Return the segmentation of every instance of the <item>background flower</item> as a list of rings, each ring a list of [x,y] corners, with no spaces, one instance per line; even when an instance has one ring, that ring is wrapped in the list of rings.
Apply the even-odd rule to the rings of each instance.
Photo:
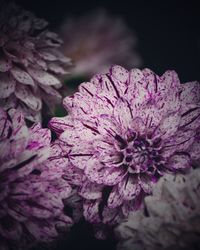
[[[51,110],[54,108],[54,104],[61,100],[61,96],[57,90],[62,86],[61,82],[57,79],[60,76],[67,73],[66,69],[70,64],[70,59],[64,56],[59,50],[59,48],[62,43],[61,39],[55,33],[51,32],[46,29],[47,23],[45,20],[37,18],[31,13],[13,4],[5,4],[5,2],[1,3],[0,21],[0,96],[0,105],[7,108],[14,107],[22,111],[27,119],[34,121],[42,120],[40,116],[42,107],[42,101],[44,101]]]
[[[28,246],[41,242],[51,241],[57,237],[59,232],[61,232],[72,224],[72,220],[67,216],[63,212],[64,205],[62,200],[70,196],[71,188],[67,182],[62,177],[63,173],[56,156],[58,151],[55,144],[50,145],[51,135],[49,129],[42,129],[38,123],[28,129],[24,121],[22,114],[17,110],[11,109],[7,112],[0,108],[0,249],[11,249],[21,247],[25,247],[26,250]]]
[[[200,172],[200,168],[192,170],[190,174],[177,176],[167,175],[160,180],[153,190],[153,196],[145,197],[145,206],[146,204],[145,212],[141,211],[130,215],[127,220],[120,224],[115,231],[119,239],[118,250],[124,250],[141,249],[145,250],[170,249],[174,250],[177,249],[199,249],[200,225],[200,206],[199,202]]]
[[[61,26],[61,30],[60,34],[64,41],[63,48],[63,52],[74,60],[75,66],[72,70],[72,76],[76,76],[89,77],[97,73],[105,73],[112,64],[122,64],[127,67],[139,66],[141,64],[141,60],[135,49],[136,45],[136,34],[127,27],[122,18],[113,16],[109,14],[103,9],[99,9],[78,17],[68,18],[65,20]]]
[[[85,219],[96,225],[115,225],[124,217],[128,216],[129,212],[139,209],[145,195],[151,194],[153,184],[167,172],[172,173],[185,172],[190,168],[192,161],[199,158],[199,141],[196,139],[200,120],[199,91],[200,87],[198,82],[192,82],[181,85],[177,75],[174,71],[168,71],[160,77],[148,69],[141,70],[137,69],[127,70],[119,66],[115,66],[110,69],[109,73],[96,75],[91,81],[80,85],[79,91],[72,96],[64,99],[64,107],[70,112],[68,116],[61,118],[53,118],[50,123],[50,127],[58,134],[60,146],[64,154],[69,160],[68,170],[75,186],[79,186],[79,195],[83,197],[83,212]]]

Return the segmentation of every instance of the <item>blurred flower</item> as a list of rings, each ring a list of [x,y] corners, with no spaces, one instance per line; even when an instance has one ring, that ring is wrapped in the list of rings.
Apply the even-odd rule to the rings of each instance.
[[[67,73],[66,70],[70,63],[70,59],[63,56],[61,52],[58,49],[62,43],[56,34],[46,30],[47,23],[45,20],[36,18],[33,14],[18,7],[12,3],[7,5],[5,2],[0,7],[0,66],[0,105],[7,108],[12,107],[22,110],[26,118],[33,121],[39,121],[42,107],[42,101],[44,101],[51,110],[53,108],[55,103],[61,100],[61,96],[57,90],[62,86],[57,77]]]
[[[120,17],[114,17],[107,13],[102,9],[97,11],[94,11],[78,18],[67,18],[61,27],[61,36],[64,41],[63,48],[63,52],[74,60],[76,65],[72,70],[72,76],[78,76],[89,77],[97,73],[105,73],[112,64],[122,64],[128,67],[140,66],[141,62],[140,58],[135,50],[136,42],[136,36],[133,31],[131,31]]]
[[[62,200],[70,196],[71,188],[66,180],[62,179],[63,172],[59,160],[56,156],[57,150],[56,145],[53,144],[50,146],[51,135],[49,129],[42,129],[38,123],[30,128],[26,127],[22,114],[18,111],[12,108],[7,112],[0,108],[0,249],[18,249],[18,246],[26,247],[35,243],[49,241],[55,239],[59,232],[64,229],[72,223],[71,219],[63,213],[64,204]]]
[[[99,74],[92,78],[90,82],[81,84],[77,93],[70,97],[66,97],[63,102],[65,107],[69,112],[68,116],[61,118],[53,118],[50,122],[50,126],[59,136],[60,146],[64,154],[69,160],[69,165],[67,169],[74,185],[79,187],[79,195],[84,198],[83,207],[84,217],[92,223],[114,225],[130,212],[139,208],[145,195],[151,194],[153,184],[167,172],[174,173],[186,171],[190,168],[192,161],[198,159],[200,154],[200,142],[196,139],[197,129],[200,125],[199,83],[191,82],[181,85],[177,75],[174,71],[168,71],[160,77],[148,69],[141,70],[133,68],[130,72],[119,66],[113,66],[108,74]]]
[[[153,190],[153,196],[149,196],[145,198],[146,210],[146,214],[142,211],[136,213],[132,213],[127,220],[120,224],[116,229],[116,233],[120,241],[118,245],[118,250],[130,250],[134,249],[141,250],[160,250],[164,249],[177,250],[181,249],[188,250],[200,248],[200,205],[199,201],[200,197],[200,168],[194,170],[189,174],[185,176],[182,175],[178,176],[167,175],[160,180]]]

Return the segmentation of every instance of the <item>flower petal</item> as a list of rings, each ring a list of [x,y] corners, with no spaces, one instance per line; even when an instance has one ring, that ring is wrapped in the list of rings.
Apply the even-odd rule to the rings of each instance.
[[[140,192],[140,185],[139,185],[137,177],[129,175],[130,176],[125,176],[123,180],[118,184],[118,188],[119,192],[124,199],[127,200],[131,200],[135,198]]]
[[[6,98],[10,96],[15,90],[15,86],[16,86],[15,80],[11,77],[5,74],[0,74],[0,83],[1,81],[0,88],[0,98]]]
[[[60,118],[54,117],[52,118],[49,123],[49,127],[58,134],[60,134],[66,130],[69,129],[73,128],[73,123],[70,117],[68,116],[64,117],[58,117]]]
[[[40,70],[32,68],[29,67],[28,69],[28,73],[30,74],[32,78],[41,84],[49,86],[50,85],[58,85],[60,84],[59,80],[52,75],[42,70]]]
[[[90,158],[88,161],[84,172],[85,172],[85,174],[89,180],[98,184],[103,184],[104,182],[105,170],[106,170],[104,166],[101,164],[100,164],[98,160],[94,158]]]
[[[0,61],[0,72],[5,72],[9,71],[12,67],[12,63],[9,59],[3,58],[1,58]]]
[[[41,110],[42,104],[41,99],[38,97],[33,95],[32,91],[31,91],[27,88],[24,86],[18,85],[16,89],[16,90],[15,94],[17,98],[18,98],[23,102],[30,108],[35,111],[37,111]]]
[[[184,113],[181,114],[181,119],[180,126],[181,128],[196,129],[199,127],[200,115],[200,107],[193,104],[191,105],[184,106]]]
[[[107,204],[109,208],[114,208],[118,207],[122,204],[123,200],[120,194],[119,193],[117,186],[114,186],[108,198]]]
[[[175,134],[177,131],[180,124],[181,117],[180,116],[178,113],[176,113],[168,116],[162,120],[158,129],[158,133],[161,135],[162,139],[165,139],[175,135]]]
[[[97,184],[85,181],[82,186],[80,191],[79,192],[79,196],[80,194],[83,198],[91,200],[95,200],[101,198],[102,194],[102,187],[101,185],[97,185]]]
[[[200,100],[200,83],[198,82],[187,82],[182,85],[182,91],[180,97],[182,104],[183,105],[187,105],[185,106],[196,103],[198,104]]]
[[[130,128],[131,121],[133,120],[133,115],[131,107],[129,103],[124,99],[120,99],[116,104],[113,110],[113,115],[117,121],[124,130],[125,131],[127,131],[128,128]]]
[[[172,171],[183,170],[185,169],[186,170],[191,167],[190,162],[190,158],[187,154],[183,154],[179,153],[181,154],[176,154],[172,156],[169,160],[168,165],[167,163],[167,168]]]
[[[121,167],[115,167],[111,168],[107,168],[105,169],[104,178],[104,184],[107,185],[115,185],[121,181],[126,174],[127,173],[126,170]]]
[[[35,84],[33,80],[29,74],[17,67],[13,67],[10,71],[15,80],[23,84],[28,85],[34,86]]]
[[[92,223],[99,223],[100,221],[99,214],[98,216],[99,208],[99,201],[97,201],[85,200],[84,204],[83,205],[83,214],[86,219],[87,220]]]

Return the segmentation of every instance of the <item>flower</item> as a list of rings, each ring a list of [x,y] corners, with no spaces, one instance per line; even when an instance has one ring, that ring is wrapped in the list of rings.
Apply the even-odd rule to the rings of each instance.
[[[103,8],[86,14],[78,18],[76,17],[66,19],[62,25],[60,34],[63,39],[64,43],[62,47],[63,49],[63,53],[71,57],[75,62],[75,67],[71,70],[72,76],[78,76],[89,77],[94,74],[107,72],[109,67],[114,64],[123,64],[128,67],[135,67],[141,65],[141,60],[135,49],[137,40],[133,31],[129,29],[121,17],[115,17],[106,12]]]
[[[51,135],[49,129],[42,129],[38,123],[29,128],[25,124],[23,116],[19,111],[12,109],[5,111],[0,108],[0,249],[4,249],[8,250],[20,247],[27,249],[27,246],[35,244],[38,242],[44,242],[53,240],[57,237],[59,232],[71,225],[72,221],[63,211],[64,205],[62,200],[68,198],[71,192],[71,188],[67,181],[62,178],[63,172],[60,166],[60,161],[56,159],[57,148],[55,144],[50,145]],[[62,161],[62,166],[65,167],[63,160]]]
[[[45,28],[47,24],[45,20],[37,18],[31,13],[13,4],[14,3],[8,4],[3,3],[1,7],[0,18],[0,94],[0,105],[6,108],[14,107],[22,111],[27,119],[34,121],[40,121],[40,118],[42,106],[42,101],[44,101],[50,109],[53,109],[55,103],[61,100],[61,96],[57,91],[62,85],[58,78],[59,76],[67,73],[66,69],[70,64],[70,59],[66,57],[58,50],[62,42],[55,33],[49,31]]]
[[[181,85],[177,75],[174,71],[167,71],[162,76],[158,76],[149,69],[133,69],[129,71],[119,66],[113,66],[107,74],[99,74],[93,77],[90,82],[82,83],[79,87],[79,91],[73,95],[64,99],[64,106],[68,111],[69,115],[62,118],[52,118],[49,125],[58,134],[60,146],[64,154],[69,160],[69,165],[67,169],[72,177],[73,184],[79,188],[79,195],[83,197],[83,213],[85,218],[93,224],[113,225],[128,215],[130,211],[138,210],[145,196],[151,194],[153,185],[166,173],[172,173],[187,172],[193,161],[199,158],[200,149],[197,137],[200,119],[199,93],[200,87],[198,82],[189,82]]]
[[[200,203],[199,205],[200,194],[199,190],[200,186],[200,168],[193,170],[187,176],[181,175],[179,176],[167,175],[159,180],[158,184],[153,187],[153,196],[149,196],[145,198],[146,209],[146,213],[143,211],[138,212],[130,215],[127,220],[120,224],[115,230],[116,234],[120,240],[118,246],[119,250],[125,250],[140,249],[145,250],[170,249],[175,250],[188,249],[199,249],[200,245],[199,243],[200,231]]]

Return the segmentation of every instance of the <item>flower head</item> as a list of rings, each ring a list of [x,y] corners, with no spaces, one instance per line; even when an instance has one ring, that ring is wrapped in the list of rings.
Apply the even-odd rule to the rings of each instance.
[[[12,249],[17,246],[27,247],[27,245],[33,244],[39,242],[44,242],[53,240],[61,230],[65,228],[72,223],[71,219],[63,213],[64,205],[62,199],[66,199],[70,195],[71,189],[66,180],[62,179],[63,172],[56,157],[57,152],[57,148],[55,144],[50,145],[51,135],[49,129],[42,129],[38,123],[28,129],[25,124],[24,119],[21,113],[13,108],[8,111],[0,110],[0,248],[8,250]]]
[[[131,32],[124,22],[122,18],[118,17],[114,17],[109,14],[103,9],[100,9],[77,18],[68,18],[63,24],[61,28],[61,36],[64,41],[63,48],[63,52],[74,60],[76,65],[72,70],[72,75],[79,76],[89,77],[97,73],[105,73],[112,64],[123,64],[128,67],[139,66],[141,62],[141,60],[135,49],[136,43],[136,36],[132,30]]]
[[[77,93],[64,99],[64,105],[70,114],[63,118],[53,118],[50,123],[51,128],[59,135],[59,141],[64,154],[69,160],[68,171],[75,172],[72,179],[74,184],[79,187],[79,195],[84,198],[83,207],[85,219],[96,224],[100,223],[113,225],[130,212],[139,208],[144,196],[151,194],[153,184],[166,173],[176,173],[186,171],[190,168],[192,160],[199,158],[200,147],[197,138],[197,130],[200,126],[199,83],[192,82],[181,85],[176,73],[172,71],[165,72],[161,77],[148,69],[141,70],[135,69],[129,71],[119,66],[113,66],[108,74],[99,74],[92,78],[90,82],[81,84]]]
[[[178,250],[185,249],[199,249],[200,223],[200,206],[199,201],[200,197],[199,193],[200,181],[200,168],[194,170],[189,174],[185,176],[183,175],[178,176],[166,175],[165,177],[161,178],[157,185],[154,186],[153,191],[153,196],[149,196],[145,198],[146,212],[142,211],[137,211],[139,212],[130,215],[127,220],[120,224],[115,231],[119,239],[118,249],[128,250],[137,249],[147,250],[168,249]]]
[[[0,103],[7,108],[13,107],[22,110],[26,118],[33,121],[39,121],[43,101],[52,109],[55,103],[61,100],[61,96],[57,90],[62,86],[60,81],[58,80],[58,76],[66,74],[66,67],[69,66],[70,60],[62,55],[58,50],[62,42],[55,33],[49,32],[46,28],[47,23],[45,20],[37,18],[31,13],[20,8],[12,3],[8,4],[3,3],[1,7],[0,16],[0,91]]]

